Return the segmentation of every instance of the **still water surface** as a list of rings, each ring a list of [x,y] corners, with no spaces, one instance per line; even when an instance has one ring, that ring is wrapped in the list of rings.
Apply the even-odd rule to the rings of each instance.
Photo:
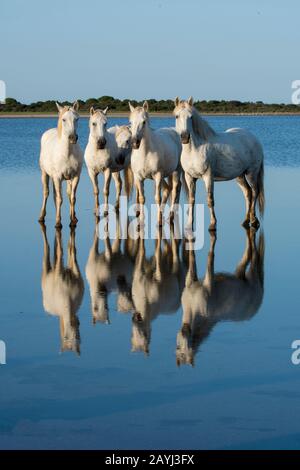
[[[0,337],[7,344],[7,365],[0,365],[0,448],[178,448],[241,449],[252,448],[300,448],[300,367],[291,363],[291,341],[300,338],[299,297],[300,167],[300,117],[209,117],[209,122],[218,130],[233,127],[246,127],[255,133],[263,143],[266,159],[266,193],[267,205],[263,228],[247,242],[247,233],[240,225],[244,215],[244,199],[235,182],[217,184],[215,197],[218,220],[218,231],[212,256],[213,241],[206,232],[204,248],[190,255],[174,243],[162,243],[160,251],[155,249],[155,240],[144,244],[111,242],[112,255],[102,240],[95,245],[92,189],[85,168],[78,191],[78,227],[74,236],[69,232],[66,198],[64,204],[62,238],[55,234],[53,202],[50,197],[45,234],[37,222],[41,199],[41,185],[38,165],[39,139],[43,131],[55,124],[53,119],[9,119],[0,121],[0,208],[1,212]],[[184,355],[176,347],[191,332],[182,329],[184,311],[189,312],[194,299],[200,302],[207,315],[195,328]],[[70,324],[64,325],[52,311],[65,308],[67,300],[75,314]],[[195,260],[199,282],[184,290],[188,270]],[[42,281],[42,272],[53,275],[55,289],[49,292]],[[87,142],[87,120],[81,119],[79,133],[82,146]],[[68,347],[60,337],[73,334],[75,352],[61,350]],[[242,281],[241,259],[249,261],[248,282]],[[152,119],[153,127],[172,125],[172,119]],[[146,199],[153,201],[153,188],[150,181],[146,186]],[[57,305],[57,288],[67,294],[62,305]],[[203,186],[198,183],[197,202],[205,201]],[[204,287],[210,272],[213,287],[209,293]],[[144,322],[132,312],[144,313]],[[64,252],[64,265],[60,265],[61,248]],[[67,270],[68,244],[71,264]],[[207,226],[208,214],[205,207],[205,221]],[[156,269],[160,259],[161,273]],[[111,119],[111,123],[127,121]]]

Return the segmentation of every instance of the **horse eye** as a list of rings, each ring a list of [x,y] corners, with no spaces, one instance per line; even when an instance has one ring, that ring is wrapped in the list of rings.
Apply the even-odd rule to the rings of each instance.
[[[180,117],[177,115],[174,117],[177,119]]]
[[[96,124],[94,121],[92,124],[95,128]]]
[[[62,119],[63,122],[66,122],[66,119]]]

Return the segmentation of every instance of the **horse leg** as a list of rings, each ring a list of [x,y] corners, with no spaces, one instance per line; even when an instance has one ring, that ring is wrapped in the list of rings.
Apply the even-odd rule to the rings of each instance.
[[[79,266],[78,266],[76,254],[75,237],[75,230],[71,228],[70,232],[70,236],[68,244],[68,251],[67,264],[69,268],[75,276],[75,277],[79,278],[80,276]]]
[[[107,216],[108,214],[108,205],[109,191],[111,179],[111,171],[108,167],[104,172],[104,186],[103,190],[104,200],[104,216]]]
[[[136,192],[136,200],[138,204],[138,208],[136,211],[136,215],[138,218],[143,210],[143,207],[145,202],[144,189],[144,181],[139,179],[137,179],[135,180]]]
[[[171,189],[171,185],[169,184],[162,178],[162,203],[161,201],[162,207],[164,207],[169,197],[169,196]]]
[[[241,177],[236,178],[237,183],[241,189],[244,195],[246,204],[246,217],[243,223],[242,224],[245,228],[249,227],[250,219],[250,211],[252,195],[251,187],[249,185],[244,175],[240,176]]]
[[[163,225],[162,224],[162,216],[161,197],[161,193],[162,183],[163,177],[162,179],[162,174],[158,172],[159,173],[156,173],[154,177],[155,185],[155,201],[157,205],[158,223],[159,226]]]
[[[246,270],[251,258],[250,228],[246,228],[246,234],[247,236],[246,241],[246,245],[244,253],[242,258],[237,266],[235,273],[236,276],[240,279],[246,279]]]
[[[79,176],[75,176],[77,177],[74,177],[70,184],[71,188],[70,197],[69,195],[70,201],[70,226],[73,227],[77,225],[78,220],[76,217],[75,211],[76,197],[76,193],[79,181]]]
[[[116,200],[115,209],[118,210],[119,210],[120,202],[120,197],[122,189],[122,180],[119,172],[114,172],[112,175],[115,183],[116,189]]]
[[[207,290],[210,295],[211,295],[213,286],[214,276],[214,264],[215,254],[216,234],[213,230],[210,234],[210,247],[208,255],[207,262],[206,272],[203,281],[203,285]]]
[[[39,218],[39,222],[43,223],[46,215],[46,209],[47,201],[49,194],[49,177],[45,171],[42,171],[42,176],[41,176],[43,188],[43,202]]]
[[[187,228],[188,230],[192,230],[193,226],[194,208],[195,200],[195,196],[196,180],[187,173],[185,173],[185,178],[188,189],[189,190],[188,197],[189,206],[188,211],[188,219]]]
[[[175,204],[178,204],[178,202],[180,195],[181,182],[180,181],[180,175],[178,171],[174,171],[172,175],[172,183],[171,202],[170,217],[170,221],[174,220]]]
[[[210,212],[210,220],[209,231],[215,231],[216,229],[217,222],[214,209],[214,182],[212,173],[210,167],[203,176],[203,180],[206,188],[207,196],[207,202]]]
[[[71,197],[72,187],[71,180],[67,180],[67,194],[69,201],[70,204],[71,202]]]
[[[54,179],[53,181],[55,190],[55,194],[56,214],[56,223],[55,228],[59,229],[62,228],[61,219],[61,206],[63,201],[62,196],[62,181],[59,179]]]
[[[43,224],[41,224],[41,227],[43,239],[44,248],[43,253],[43,276],[45,276],[51,271],[50,252],[49,244],[48,242],[46,230],[46,226]]]
[[[139,217],[140,213],[139,202],[139,192],[137,184],[136,187],[136,205],[135,207],[136,217]]]
[[[98,179],[98,175],[93,172],[94,171],[89,171],[89,176],[91,180],[93,187],[94,196],[95,200],[95,214],[97,218],[99,215],[99,194]]]
[[[254,175],[250,173],[245,175],[249,184],[251,188],[252,194],[252,198],[250,206],[250,222],[252,226],[256,229],[258,229],[260,225],[258,218],[256,216],[256,204],[258,196],[258,192],[257,175]]]

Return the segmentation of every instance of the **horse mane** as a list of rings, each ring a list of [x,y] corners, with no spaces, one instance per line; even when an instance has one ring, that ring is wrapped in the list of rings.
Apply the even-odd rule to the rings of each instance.
[[[213,128],[209,125],[207,121],[202,118],[200,114],[194,106],[192,109],[192,123],[194,132],[203,140],[207,141],[211,138],[216,135],[216,133]]]
[[[60,138],[62,133],[62,118],[65,113],[70,110],[70,106],[64,106],[64,107],[61,113],[60,111],[58,122],[57,129],[58,133],[58,137]]]

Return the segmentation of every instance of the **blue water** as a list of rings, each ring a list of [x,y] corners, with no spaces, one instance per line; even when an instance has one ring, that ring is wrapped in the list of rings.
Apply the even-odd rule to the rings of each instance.
[[[0,366],[0,448],[82,448],[107,449],[146,448],[245,449],[300,448],[300,366],[293,365],[291,343],[300,337],[299,296],[299,262],[300,200],[299,196],[300,154],[300,117],[245,117],[209,117],[209,122],[218,130],[233,127],[248,127],[263,143],[266,161],[266,211],[263,227],[256,235],[257,252],[264,231],[265,253],[260,252],[260,278],[247,303],[243,289],[238,299],[240,306],[234,316],[224,313],[214,321],[208,318],[194,343],[194,365],[176,365],[176,337],[182,326],[181,296],[189,260],[180,245],[175,288],[169,267],[170,253],[163,258],[163,283],[158,290],[159,304],[150,306],[156,313],[148,340],[149,354],[132,351],[133,312],[125,313],[118,303],[121,286],[129,295],[131,286],[122,279],[107,292],[107,307],[110,323],[92,323],[90,290],[85,271],[94,236],[93,197],[90,183],[84,168],[78,192],[78,224],[75,241],[78,265],[84,285],[81,289],[82,300],[76,314],[80,322],[80,355],[70,351],[62,352],[59,318],[44,311],[41,283],[43,256],[43,235],[37,220],[41,202],[41,186],[38,164],[39,142],[42,132],[55,124],[53,119],[0,119],[0,210],[1,216],[0,337],[7,345],[7,364]],[[216,184],[215,196],[218,226],[214,265],[215,279],[236,279],[235,272],[245,250],[246,232],[240,225],[244,215],[244,200],[235,182]],[[198,276],[201,280],[206,272],[210,239],[206,231],[204,248],[195,252]],[[49,246],[52,262],[55,236],[53,201],[51,197],[46,221]],[[68,206],[64,199],[62,240],[66,260],[69,240]],[[155,242],[147,241],[144,269],[153,274]],[[127,253],[123,242],[118,258],[125,257],[129,272],[137,266],[138,252]],[[87,120],[81,119],[79,133],[83,147],[87,139]],[[171,125],[172,119],[152,119],[153,127]],[[204,188],[198,183],[197,202],[205,201]],[[146,199],[153,200],[151,181],[146,187]],[[98,253],[103,254],[105,244],[101,240]],[[227,291],[221,285],[221,292],[226,299]],[[106,289],[99,285],[100,298]],[[212,293],[211,303],[219,301]],[[164,308],[169,296],[170,308]],[[207,226],[208,214],[205,207],[205,221]],[[111,119],[112,124],[125,120]],[[70,277],[70,285],[77,283]]]

